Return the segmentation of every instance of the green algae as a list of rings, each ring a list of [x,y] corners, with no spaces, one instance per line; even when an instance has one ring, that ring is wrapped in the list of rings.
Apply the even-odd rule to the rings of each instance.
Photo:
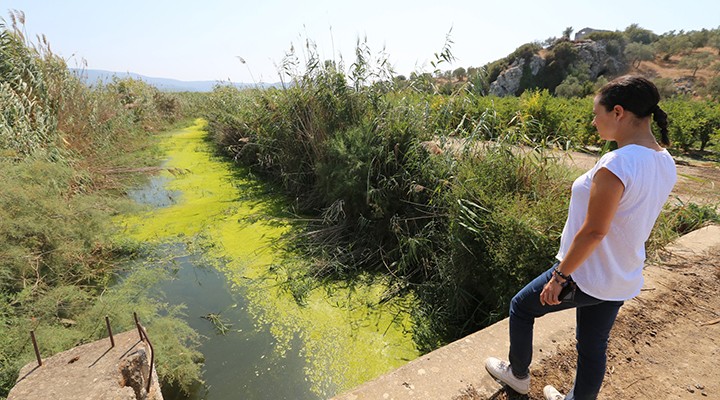
[[[267,326],[276,340],[276,351],[281,357],[298,337],[304,346],[301,352],[306,361],[305,374],[316,394],[326,397],[351,388],[398,367],[419,355],[411,338],[411,320],[406,310],[414,304],[412,297],[385,299],[388,284],[376,279],[360,279],[351,283],[324,284],[307,292],[300,304],[284,284],[288,278],[278,266],[286,258],[276,244],[282,242],[282,236],[292,228],[288,222],[273,215],[278,200],[258,190],[256,183],[242,176],[232,164],[213,156],[212,146],[206,141],[205,120],[196,120],[193,126],[164,135],[161,144],[167,157],[165,164],[166,189],[180,194],[173,205],[123,217],[118,222],[125,227],[125,234],[137,241],[152,243],[184,241],[197,244],[204,249],[206,259],[218,260],[216,264],[236,290],[242,290],[249,303],[248,309],[259,325]]]

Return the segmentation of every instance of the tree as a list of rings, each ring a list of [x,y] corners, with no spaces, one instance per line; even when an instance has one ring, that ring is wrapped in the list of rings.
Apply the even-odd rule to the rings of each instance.
[[[711,32],[706,29],[703,29],[699,31],[691,31],[686,34],[688,38],[693,45],[693,48],[700,48],[706,46],[711,35]]]
[[[713,71],[716,75],[719,73],[720,73],[720,62],[714,62],[709,68],[709,70]]]
[[[558,38],[553,36],[551,37],[550,37],[541,42],[541,45],[544,47],[549,47],[553,45],[558,39]]]
[[[462,67],[456,68],[458,69],[453,70],[452,75],[455,79],[459,80],[463,80],[467,75],[466,69]]]
[[[660,95],[662,99],[666,99],[672,97],[677,93],[677,89],[672,79],[670,78],[657,78],[653,82],[657,88]]]
[[[654,60],[655,56],[655,49],[650,45],[637,42],[630,42],[625,48],[624,53],[626,57],[630,60],[635,68],[639,68],[642,61],[649,61]]]
[[[686,54],[693,50],[693,45],[686,35],[682,34],[675,35],[673,31],[667,34],[665,34],[653,45],[658,53],[664,53],[663,60],[669,61],[671,56],[681,54]]]
[[[712,54],[705,52],[697,52],[686,56],[681,59],[679,65],[682,68],[692,69],[693,71],[692,77],[695,77],[697,70],[703,68],[707,67],[715,60]]]
[[[565,28],[565,30],[563,30],[562,37],[566,39],[570,40],[570,37],[573,31],[573,27],[570,26],[570,27]]]
[[[632,42],[648,45],[657,40],[657,35],[651,31],[647,29],[642,28],[636,23],[629,25],[625,30],[624,33],[627,38],[629,42],[634,43]]]
[[[711,35],[708,40],[708,46],[712,47],[718,50],[718,55],[720,55],[720,29],[715,29]]]

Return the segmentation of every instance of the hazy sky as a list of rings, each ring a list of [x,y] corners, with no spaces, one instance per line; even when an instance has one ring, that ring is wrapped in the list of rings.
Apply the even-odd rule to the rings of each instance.
[[[452,50],[458,61],[442,69],[482,65],[505,56],[524,43],[561,35],[565,27],[622,30],[633,22],[658,34],[673,30],[690,30],[720,28],[720,0],[585,1],[513,0],[508,1],[456,0],[379,1],[308,0],[304,1],[272,0],[237,1],[223,0],[125,0],[121,1],[87,0],[0,0],[0,14],[9,24],[8,9],[24,10],[26,17],[26,29],[29,35],[45,33],[55,53],[63,56],[71,67],[81,66],[84,60],[89,68],[187,80],[230,80],[234,82],[275,82],[279,80],[276,65],[280,65],[292,42],[297,50],[303,48],[307,37],[315,42],[322,59],[339,59],[341,54],[347,67],[353,62],[356,39],[366,37],[370,48],[376,55],[384,48],[397,73],[407,75],[413,71],[432,71],[429,62],[440,51],[451,28]],[[238,55],[247,63],[241,64]]]

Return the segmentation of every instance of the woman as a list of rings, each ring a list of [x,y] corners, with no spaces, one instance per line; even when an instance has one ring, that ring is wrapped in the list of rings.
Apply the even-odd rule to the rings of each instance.
[[[574,386],[566,398],[551,386],[546,386],[544,392],[547,399],[556,400],[596,399],[605,375],[608,336],[623,302],[639,294],[643,283],[642,270],[645,257],[644,244],[677,179],[674,161],[668,152],[656,142],[651,129],[651,115],[660,128],[662,144],[668,147],[667,116],[658,106],[659,94],[653,83],[641,77],[623,76],[610,82],[600,90],[594,100],[593,123],[602,139],[616,142],[619,148],[604,155],[593,168],[574,181],[567,220],[563,230],[556,264],[525,287],[512,299],[509,320],[510,340],[509,363],[492,357],[486,360],[486,369],[496,379],[522,394],[529,392],[533,327],[534,319],[548,313],[576,307],[576,333],[578,357]],[[559,299],[562,290],[564,300]]]

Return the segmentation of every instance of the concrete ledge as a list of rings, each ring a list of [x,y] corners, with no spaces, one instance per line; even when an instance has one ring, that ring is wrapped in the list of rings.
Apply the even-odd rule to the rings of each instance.
[[[43,360],[43,366],[38,366],[36,361],[27,365],[22,369],[18,380],[8,396],[8,400],[27,400],[42,399],[65,400],[163,400],[154,367],[150,393],[145,392],[146,377],[142,375],[141,369],[149,369],[147,357],[136,357],[140,355],[145,356],[150,351],[140,339],[137,329],[114,335],[115,347],[110,348],[110,339],[104,339],[76,347]],[[123,367],[131,368],[130,372],[142,388],[136,391],[122,372]]]
[[[449,399],[460,394],[472,385],[480,395],[490,397],[502,387],[484,371],[484,360],[491,356],[506,358],[508,351],[508,318],[495,324],[416,359],[398,369],[334,398],[338,400],[385,399],[391,400],[412,399]],[[536,320],[535,328],[533,364],[554,353],[558,345],[574,341],[575,311],[571,309],[547,315]]]

